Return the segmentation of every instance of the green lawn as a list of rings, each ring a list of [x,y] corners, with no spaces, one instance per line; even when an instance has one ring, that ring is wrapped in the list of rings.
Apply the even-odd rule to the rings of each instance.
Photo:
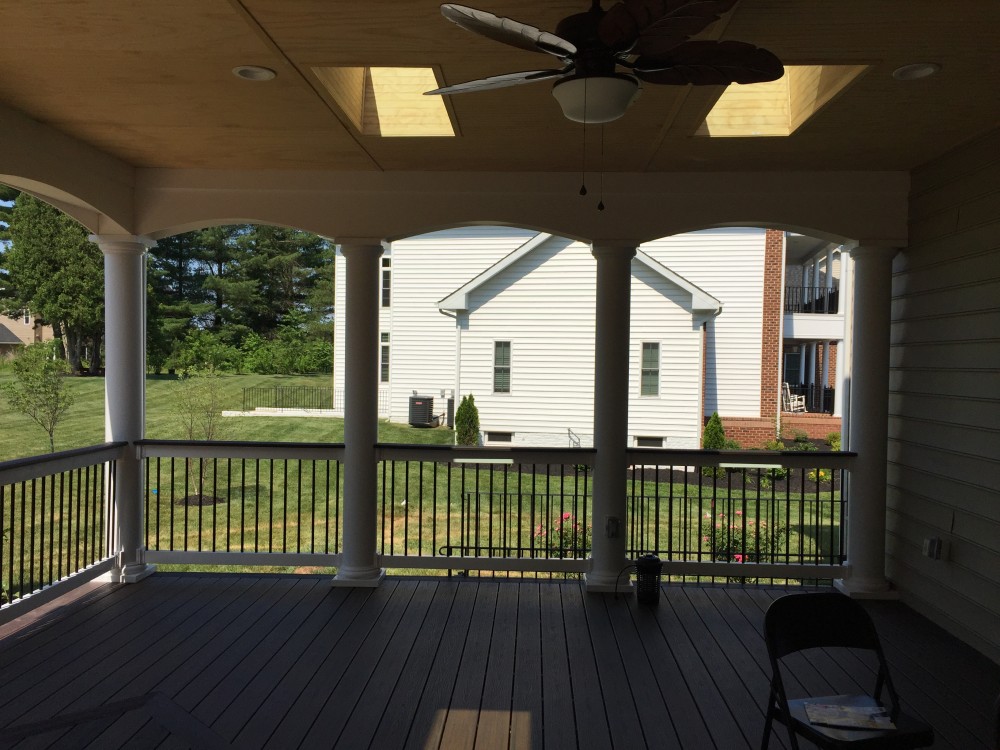
[[[343,420],[331,418],[263,417],[224,419],[221,439],[252,441],[306,442],[343,442]],[[68,386],[76,401],[55,432],[56,451],[98,444],[104,442],[104,379],[99,377],[67,378]],[[147,378],[146,437],[152,439],[183,439],[187,437],[175,405],[177,389],[184,387],[178,379],[164,376]],[[48,453],[47,433],[28,418],[12,410],[6,400],[0,397],[0,461]],[[242,407],[242,388],[256,386],[329,386],[331,379],[329,375],[301,376],[225,375],[221,378],[224,409],[236,411]],[[421,429],[382,422],[379,429],[379,441],[391,443],[453,444],[453,432],[446,429]],[[8,382],[13,376],[0,373],[0,383]]]
[[[430,555],[450,544],[454,554],[487,554],[496,547],[520,548],[525,556],[583,556],[590,537],[553,540],[550,534],[564,514],[589,524],[589,476],[577,468],[542,465],[504,468],[393,460],[380,465],[378,497],[379,550],[385,553]],[[153,549],[333,552],[340,548],[343,478],[336,461],[312,460],[168,459],[150,459],[147,478],[147,544]],[[785,499],[766,488],[728,478],[716,487],[641,480],[629,484],[628,536],[636,549],[675,549],[683,559],[698,554],[710,558],[706,513],[714,523],[720,514],[728,531],[722,545],[748,551],[758,542],[743,519],[765,522],[782,543],[766,548],[780,559],[829,555],[839,545],[839,492],[795,493]],[[225,418],[223,440],[342,443],[344,423],[339,419],[282,417]],[[56,433],[57,450],[103,443],[104,380],[86,377],[67,380],[77,400]],[[175,405],[182,382],[172,378],[147,379],[147,436],[152,439],[183,439],[187,437]],[[47,434],[1,401],[0,461],[45,453]],[[244,386],[327,386],[329,376],[221,376],[224,409],[240,409]],[[445,429],[419,429],[382,422],[378,438],[385,443],[452,444],[452,432]],[[48,537],[61,535],[62,500],[45,503],[43,486],[38,507],[21,499],[18,514],[48,518]],[[4,528],[19,529],[13,514],[13,495],[4,514]],[[188,506],[183,499],[191,495],[206,495],[214,504]],[[39,538],[34,556],[40,560],[43,554]],[[53,483],[48,493],[61,499]]]

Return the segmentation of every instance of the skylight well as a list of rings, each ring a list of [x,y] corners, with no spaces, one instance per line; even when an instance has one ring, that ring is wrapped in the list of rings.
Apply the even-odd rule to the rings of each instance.
[[[785,76],[775,81],[748,85],[729,85],[694,135],[717,137],[789,136],[842,91],[866,69],[867,65],[836,66],[832,65],[798,66],[785,65]]]
[[[455,133],[450,117],[442,97],[424,96],[424,92],[439,87],[433,68],[401,67],[312,67],[313,73],[356,128],[364,135],[388,137],[453,137]]]

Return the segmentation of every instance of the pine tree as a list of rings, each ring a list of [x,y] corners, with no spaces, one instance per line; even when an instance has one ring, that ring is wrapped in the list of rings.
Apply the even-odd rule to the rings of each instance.
[[[725,434],[721,419],[717,412],[713,412],[703,431],[702,447],[706,450],[720,450],[724,448],[726,443]]]
[[[456,439],[457,445],[465,445],[474,446],[479,444],[479,417],[478,410],[475,404],[473,394],[463,397],[455,415]]]
[[[9,216],[10,245],[4,250],[3,265],[9,276],[3,292],[3,309],[15,315],[27,308],[51,325],[63,339],[64,353],[73,373],[80,373],[84,347],[90,350],[92,372],[99,370],[104,326],[104,279],[103,256],[99,248],[88,240],[86,230],[74,220],[48,204],[21,192],[17,197]]]

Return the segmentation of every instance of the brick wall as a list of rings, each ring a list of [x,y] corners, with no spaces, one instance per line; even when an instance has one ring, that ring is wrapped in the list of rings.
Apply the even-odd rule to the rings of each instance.
[[[743,449],[762,448],[768,441],[775,439],[776,429],[774,418],[728,417],[720,417],[722,421],[724,430],[727,438],[736,441]]]
[[[782,277],[784,265],[784,231],[768,229],[765,233],[765,257],[764,262],[762,327],[760,417],[771,421],[773,433],[779,407],[779,385],[782,344]]]

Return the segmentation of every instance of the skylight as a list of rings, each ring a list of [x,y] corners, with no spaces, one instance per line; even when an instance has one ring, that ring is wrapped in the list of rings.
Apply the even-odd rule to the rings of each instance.
[[[315,67],[311,70],[359,132],[365,135],[388,137],[448,137],[456,135],[442,97],[424,96],[424,92],[436,88],[440,85],[432,68],[402,67]]]
[[[846,65],[785,66],[785,76],[776,81],[749,85],[729,85],[694,135],[716,137],[787,136],[791,134],[857,78],[869,66],[863,65]]]

